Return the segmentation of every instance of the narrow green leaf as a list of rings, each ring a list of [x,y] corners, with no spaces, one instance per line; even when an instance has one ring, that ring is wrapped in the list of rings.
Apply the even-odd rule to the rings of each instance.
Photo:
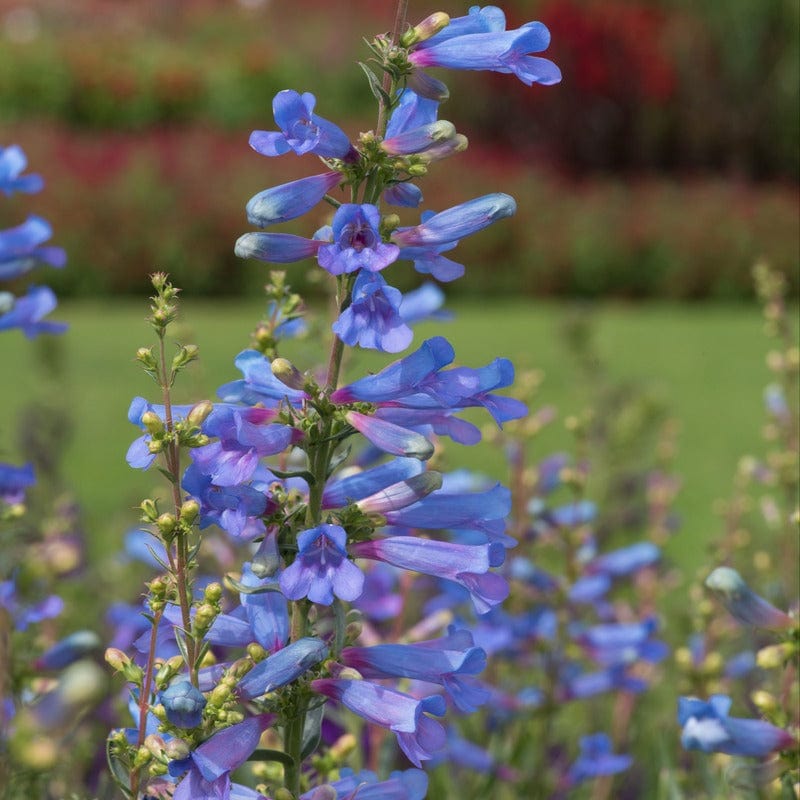
[[[247,760],[250,761],[270,761],[282,763],[290,767],[294,765],[294,759],[285,752],[277,750],[265,748],[261,748],[254,751]]]
[[[241,583],[229,574],[225,574],[224,580],[227,586],[232,589],[243,594],[249,595],[270,592],[281,592],[280,588],[277,583],[257,587],[247,586]]]
[[[308,710],[305,720],[303,732],[301,755],[301,761],[306,759],[316,751],[319,745],[321,738],[321,727],[324,715],[324,705],[318,705]]]
[[[381,82],[369,67],[364,62],[357,62],[366,76],[373,96],[380,102],[387,105],[390,101],[389,95],[384,91],[381,85]]]
[[[130,776],[129,767],[117,753],[112,750],[112,743],[110,739],[106,739],[106,757],[109,770],[115,782],[124,796],[130,800],[134,797],[129,788]]]

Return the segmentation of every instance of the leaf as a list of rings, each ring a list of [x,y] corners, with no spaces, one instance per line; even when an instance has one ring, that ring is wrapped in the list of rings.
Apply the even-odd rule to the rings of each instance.
[[[249,756],[248,761],[270,761],[282,763],[290,767],[294,766],[294,759],[285,752],[277,750],[265,748],[261,748],[256,750]]]
[[[207,652],[209,651],[211,642],[205,640],[200,647],[195,660],[194,666],[195,670],[199,669],[202,662]]]
[[[129,767],[112,747],[112,742],[110,738],[106,740],[106,757],[109,769],[114,780],[125,797],[131,799],[133,798],[133,793],[129,790],[130,776]]]
[[[174,475],[164,468],[158,467],[158,471],[173,484],[177,484],[177,480]]]
[[[370,68],[364,62],[358,62],[362,70],[365,74],[369,83],[370,89],[373,95],[377,100],[387,106],[391,101],[391,99],[386,91],[381,87],[381,82]]]
[[[321,727],[324,715],[324,703],[309,709],[307,713],[304,724],[301,753],[301,761],[304,760],[317,750],[321,739]]]
[[[154,549],[150,544],[146,544],[146,548],[147,548],[151,555],[158,564],[164,568],[165,572],[171,571],[169,565],[164,562],[160,556]]]
[[[292,478],[301,478],[307,482],[311,487],[316,481],[314,475],[308,471],[296,471],[288,472],[275,469],[270,466],[269,471],[275,476],[283,479]]]
[[[188,655],[188,651],[186,643],[186,632],[175,626],[174,631],[175,640],[181,655],[183,657],[184,663],[188,665],[190,662]]]

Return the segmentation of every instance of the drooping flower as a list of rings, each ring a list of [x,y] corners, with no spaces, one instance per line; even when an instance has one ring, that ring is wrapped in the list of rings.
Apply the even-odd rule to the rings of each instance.
[[[332,604],[334,596],[350,602],[360,596],[364,582],[364,576],[360,569],[348,559],[346,549],[347,533],[339,525],[323,524],[318,527],[303,531],[297,536],[298,556],[281,574],[280,585],[285,596],[293,601],[306,597],[312,602],[327,605]]]
[[[270,263],[292,263],[316,255],[320,248],[325,242],[285,233],[271,233],[252,232],[241,235],[235,245],[235,254],[241,258],[253,258]]]
[[[425,714],[429,713],[442,717],[446,709],[445,700],[439,695],[433,695],[420,699],[380,686],[365,680],[319,679],[311,682],[312,690],[336,700],[367,721],[392,730],[397,736],[398,745],[415,766],[420,767],[422,761],[430,759],[433,753],[444,746],[446,739],[445,729],[440,724]]]
[[[319,639],[311,637],[304,637],[277,651],[256,665],[237,685],[236,691],[239,698],[250,699],[260,697],[292,682],[328,656],[329,650],[327,645]]]
[[[732,702],[728,696],[717,694],[710,697],[708,701],[692,697],[679,697],[678,722],[682,727],[681,744],[686,750],[700,750],[704,752],[719,752],[734,755],[762,758],[774,752],[792,747],[795,743],[794,738],[786,731],[763,720],[735,718],[727,716]]]
[[[434,454],[434,445],[423,435],[375,416],[366,415],[355,411],[350,411],[345,414],[345,418],[351,426],[360,432],[376,447],[386,453],[399,456],[413,457],[422,460],[426,460]]]
[[[344,158],[355,155],[355,151],[345,133],[336,125],[313,113],[317,98],[311,93],[300,94],[293,90],[284,90],[277,93],[273,100],[272,106],[275,120],[282,132],[254,131],[250,137],[249,144],[256,152],[266,156],[279,156],[293,150],[297,155],[312,153],[324,158]]]
[[[399,252],[397,245],[383,242],[380,231],[380,213],[377,207],[369,204],[358,204],[348,203],[340,206],[334,215],[331,225],[332,242],[321,247],[316,255],[320,266],[332,275],[339,275],[349,273],[362,269],[372,272],[380,271],[397,259]]]
[[[383,352],[396,353],[406,349],[412,341],[413,333],[401,315],[402,293],[393,287],[389,286],[380,274],[362,270],[356,279],[351,296],[351,303],[341,314],[338,320],[332,324],[333,331],[346,344],[352,347],[358,345],[364,348],[378,350]]]

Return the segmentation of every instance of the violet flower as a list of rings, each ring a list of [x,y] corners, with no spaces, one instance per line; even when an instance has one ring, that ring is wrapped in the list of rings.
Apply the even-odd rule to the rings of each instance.
[[[319,639],[311,637],[304,637],[277,651],[253,667],[237,685],[236,692],[241,699],[253,699],[269,693],[294,681],[329,655],[328,645]]]
[[[705,583],[717,596],[731,615],[744,625],[770,629],[783,629],[792,627],[796,621],[751,590],[736,570],[726,567],[718,567],[708,577]]]
[[[42,218],[31,215],[25,222],[15,227],[0,231],[0,280],[10,280],[26,274],[39,264],[44,263],[57,268],[63,268],[66,262],[66,252],[60,247],[46,247],[40,246],[52,236],[52,229],[48,222]]]
[[[0,147],[0,191],[9,196],[16,192],[35,193],[40,191],[43,187],[43,179],[37,174],[22,175],[27,166],[27,159],[22,149],[17,145],[11,145],[6,147]]]
[[[16,298],[8,292],[0,292],[0,331],[19,328],[27,338],[32,339],[41,334],[61,334],[68,328],[66,324],[44,320],[45,316],[55,309],[57,305],[56,295],[46,286],[33,286],[28,289],[27,294]]]
[[[260,228],[294,219],[306,213],[319,203],[327,193],[340,182],[342,176],[338,172],[330,171],[321,174],[297,180],[261,191],[252,197],[246,205],[247,218],[250,223]]]
[[[362,269],[372,272],[379,272],[398,258],[399,248],[394,244],[387,244],[382,241],[380,231],[380,213],[377,207],[367,204],[358,204],[348,203],[340,206],[335,213],[331,224],[332,236],[332,243],[322,246],[316,255],[320,266],[332,275],[339,275],[349,273]]]

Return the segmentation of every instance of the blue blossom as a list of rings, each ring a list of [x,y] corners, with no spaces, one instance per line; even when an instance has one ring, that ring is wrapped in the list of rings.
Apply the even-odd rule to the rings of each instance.
[[[404,293],[401,301],[399,310],[400,316],[405,323],[411,325],[421,321],[434,320],[440,321],[452,319],[452,313],[441,310],[445,297],[441,289],[435,284],[431,282],[425,282],[417,289]]]
[[[316,255],[325,242],[321,240],[308,239],[297,235],[282,233],[269,233],[252,232],[241,235],[235,244],[235,254],[241,258],[253,258],[270,263],[291,263]]]
[[[369,647],[350,647],[343,649],[339,657],[341,663],[354,668],[366,679],[378,679],[392,677],[402,677],[442,685],[459,710],[470,714],[486,701],[488,694],[472,677],[483,671],[486,665],[486,652],[474,645],[472,636],[467,630],[452,630],[447,636],[438,639],[410,644],[381,644]]]
[[[585,566],[585,572],[589,574],[603,574],[614,577],[625,576],[656,563],[660,558],[661,552],[659,547],[650,542],[639,542],[629,546],[605,553],[595,558]]]
[[[444,699],[438,695],[431,695],[420,700],[365,680],[319,679],[311,682],[311,687],[314,691],[339,701],[349,709],[369,722],[392,730],[396,735],[399,747],[416,767],[420,767],[422,761],[430,759],[433,753],[444,746],[446,739],[445,731],[441,724],[425,715],[429,713],[442,716],[447,708]]]
[[[249,145],[259,153],[266,156],[279,156],[293,150],[297,155],[312,153],[322,158],[338,158],[355,157],[355,152],[346,134],[338,126],[312,113],[317,100],[312,93],[300,94],[293,90],[283,90],[274,97],[272,105],[275,120],[282,132],[255,131],[250,135]]]
[[[253,196],[246,205],[247,218],[251,224],[262,227],[294,219],[308,212],[322,200],[326,193],[340,182],[341,177],[338,172],[331,171],[266,189]]]
[[[11,145],[6,147],[0,147],[0,191],[9,196],[15,192],[36,193],[42,189],[43,183],[42,177],[36,174],[22,175],[27,166],[27,159],[22,149],[17,145]]]
[[[580,738],[580,755],[570,767],[568,774],[569,785],[573,785],[599,777],[617,774],[626,770],[632,765],[633,759],[628,755],[617,755],[613,753],[611,740],[604,732]]]
[[[551,85],[561,81],[561,72],[551,60],[530,55],[546,50],[550,42],[549,30],[542,23],[530,22],[515,30],[505,30],[505,20],[499,28],[499,17],[478,21],[478,15],[471,15],[467,22],[460,28],[455,20],[438,34],[421,43],[409,55],[409,62],[418,67],[440,67],[469,70],[486,70],[516,75],[526,86],[536,83]],[[471,32],[480,26],[490,27],[490,31]],[[461,35],[455,34],[459,29],[470,31]]]
[[[393,455],[417,458],[421,460],[428,460],[433,454],[435,446],[423,435],[375,416],[366,415],[355,411],[350,411],[345,414],[345,418],[350,425],[364,435],[366,439],[382,451]]]
[[[378,350],[383,352],[396,353],[406,349],[412,341],[413,333],[401,315],[400,310],[403,297],[400,291],[388,285],[380,274],[362,270],[358,275],[352,291],[351,302],[332,326],[334,333],[346,344],[352,347],[358,345],[364,348]]]
[[[0,501],[10,505],[24,502],[27,489],[35,484],[36,480],[33,466],[30,462],[22,467],[0,462]]]
[[[259,404],[274,408],[284,402],[297,407],[309,398],[306,392],[290,388],[276,378],[272,372],[269,359],[256,350],[245,350],[238,354],[234,361],[235,366],[243,373],[245,378],[225,384],[218,389],[218,394],[224,402],[242,402],[252,405]]]
[[[29,288],[26,295],[16,298],[8,292],[0,292],[0,331],[16,328],[20,328],[27,338],[34,338],[41,334],[57,334],[62,333],[68,328],[66,324],[44,320],[44,317],[56,308],[57,302],[55,294],[47,287],[38,287],[34,286]]]
[[[257,747],[262,733],[273,723],[274,716],[263,714],[245,720],[218,732],[201,744],[184,759],[169,762],[169,774],[175,778],[183,776],[172,796],[173,800],[266,800],[263,795],[242,785],[231,782],[230,774],[247,760]]]
[[[371,469],[363,470],[341,477],[331,479],[326,483],[321,504],[324,509],[338,508],[370,496],[400,481],[419,475],[424,469],[419,460],[411,458],[394,458],[389,461]]]
[[[340,275],[362,269],[372,272],[380,271],[397,259],[399,248],[394,244],[384,243],[381,238],[380,227],[380,213],[377,207],[369,204],[358,204],[348,203],[340,206],[334,215],[331,225],[332,243],[322,246],[316,255],[320,266],[332,275]]]
[[[180,728],[193,728],[201,724],[203,711],[207,703],[206,699],[200,691],[187,680],[181,680],[173,683],[160,694],[160,702],[164,707],[168,721],[173,725]]]
[[[437,120],[439,102],[423,97],[412,90],[407,88],[401,92],[387,124],[386,135],[389,139],[430,124]]]
[[[18,601],[16,582],[13,577],[5,581],[0,582],[0,607],[6,610],[10,616],[16,630],[25,631],[31,625],[58,616],[64,608],[64,602],[58,595],[52,595],[33,605],[23,605]]]
[[[346,548],[347,533],[338,525],[324,524],[314,528],[303,531],[297,536],[298,552],[297,557],[281,574],[280,587],[286,597],[294,601],[307,596],[311,602],[327,605],[332,604],[334,596],[350,601],[360,596],[364,582],[364,576],[360,569],[348,559]]]
[[[428,776],[421,770],[413,769],[392,772],[388,779],[381,780],[372,772],[365,770],[356,773],[347,767],[339,770],[340,778],[333,782],[309,791],[301,795],[300,800],[330,800],[331,795],[320,791],[330,788],[334,790],[336,800],[425,800],[428,786]]]
[[[724,695],[716,694],[707,701],[692,697],[679,697],[678,722],[682,727],[681,738],[682,746],[688,750],[700,750],[704,752],[719,752],[734,755],[763,758],[777,751],[791,748],[796,744],[794,738],[786,731],[763,720],[728,717],[732,699]]]
[[[15,227],[0,231],[0,280],[10,280],[26,274],[39,264],[44,263],[61,269],[66,263],[66,252],[60,247],[46,247],[40,246],[52,236],[52,229],[47,221],[37,216],[32,215],[23,223]]]
[[[482,545],[468,545],[402,536],[355,543],[350,548],[351,555],[382,561],[406,569],[452,581],[466,588],[469,593],[477,613],[484,614],[508,596],[509,588],[505,578],[488,570],[502,564],[505,557],[505,549],[502,544],[496,542]]]
[[[294,681],[329,655],[328,646],[318,638],[306,637],[298,640],[277,651],[254,666],[237,685],[236,693],[242,699],[253,699],[269,693]]]

